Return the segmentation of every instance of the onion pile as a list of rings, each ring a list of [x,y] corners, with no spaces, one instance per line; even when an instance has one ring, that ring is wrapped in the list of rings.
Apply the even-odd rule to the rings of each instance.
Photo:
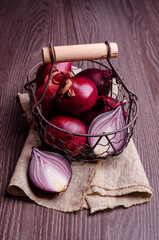
[[[40,108],[44,117],[55,127],[51,127],[51,125],[46,125],[44,133],[44,138],[46,143],[51,150],[57,149],[66,153],[71,156],[77,156],[85,149],[87,141],[88,140],[90,146],[93,148],[96,155],[107,156],[104,154],[98,154],[96,150],[93,146],[98,138],[88,138],[85,136],[78,136],[78,134],[100,134],[104,132],[109,132],[118,130],[124,126],[126,115],[123,102],[108,96],[112,88],[112,80],[113,74],[112,70],[106,69],[107,70],[102,70],[94,68],[90,68],[80,72],[73,77],[70,71],[72,63],[68,62],[69,63],[58,63],[52,72],[50,81],[44,97],[40,104]],[[37,89],[35,93],[36,99],[38,102],[40,100],[45,88],[46,84],[51,68],[51,64],[43,65],[37,70]],[[124,138],[125,134],[119,134],[118,137],[120,144],[115,143],[114,147],[120,150],[124,143],[120,138]],[[109,150],[110,151],[105,150],[109,154],[113,154],[112,145]],[[107,124],[111,126],[103,130],[102,126],[107,126]],[[114,117],[112,117],[113,111],[116,113]],[[104,117],[104,121],[100,120]],[[118,123],[122,120],[122,124]],[[108,120],[109,123],[105,124]],[[119,111],[116,109],[122,109]],[[103,132],[100,132],[102,128]]]

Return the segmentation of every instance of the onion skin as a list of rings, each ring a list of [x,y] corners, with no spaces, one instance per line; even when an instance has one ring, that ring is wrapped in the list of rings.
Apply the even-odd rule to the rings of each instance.
[[[57,105],[62,112],[69,115],[77,117],[89,111],[94,105],[96,101],[98,94],[97,88],[96,87],[92,80],[86,77],[75,77],[77,76],[70,78],[63,81],[60,85],[58,90],[56,94],[56,101]]]
[[[70,76],[70,74],[68,72],[72,71],[71,70],[72,62],[65,62],[61,63],[57,63],[54,65],[54,69],[53,72],[58,72],[60,74],[57,80],[57,77],[55,77],[55,80],[58,81],[60,80],[60,83],[64,78],[64,76],[66,76],[65,78]],[[46,76],[50,74],[52,63],[50,63],[46,65],[44,64],[42,64],[37,71],[37,73],[36,78],[37,78],[36,82],[37,88],[41,87],[44,83],[44,80]]]
[[[89,68],[80,72],[75,76],[79,77],[84,76],[90,78],[95,84],[98,90],[98,95],[103,95],[108,96],[109,93],[111,89],[112,83],[112,79],[113,75],[112,70],[106,69],[107,70],[103,70],[95,68]]]
[[[54,145],[61,150],[66,150],[68,154],[68,155],[75,156],[77,155],[84,150],[86,142],[86,137],[74,136],[70,134],[52,128],[48,125],[46,128],[45,137],[45,141],[48,146],[52,149],[54,149]],[[87,129],[85,125],[78,119],[66,116],[54,116],[50,121],[50,123],[64,130],[74,133],[86,134],[87,133]]]
[[[35,186],[41,190],[54,193],[57,192],[62,192],[66,191],[67,188],[72,176],[72,171],[71,167],[69,163],[64,157],[59,154],[51,152],[43,151],[34,148],[33,147],[32,152],[31,160],[29,168],[29,177],[34,186]]]
[[[123,101],[119,101],[111,97],[106,96],[102,95],[100,96],[98,96],[96,102],[94,106],[91,110],[90,112],[85,115],[81,117],[81,120],[88,128],[89,126],[93,120],[94,118],[103,113],[114,109],[120,105]]]
[[[55,68],[56,68],[61,71],[67,71],[71,72],[71,70],[72,62],[62,62],[60,63],[55,63]]]
[[[126,139],[128,133],[127,129],[120,131],[119,130],[125,127],[126,126],[126,122],[123,109],[124,109],[123,104],[122,104],[117,107],[117,108],[112,110],[105,113],[103,113],[96,117],[92,122],[88,130],[88,134],[97,134],[110,133],[114,131],[118,131],[116,134],[112,134],[108,135],[107,136],[113,145],[116,150],[116,151],[120,151],[123,147],[125,144],[125,137]],[[96,147],[93,150],[95,154],[99,157],[106,157],[107,155],[111,155],[116,153],[112,146],[109,143],[105,136],[103,136],[100,140],[99,139],[99,137],[89,137],[88,140],[91,147],[95,147],[94,146],[98,140],[99,141]]]
[[[53,79],[51,79],[48,86],[44,97],[41,103],[40,103],[43,116],[47,119],[49,119],[53,117],[53,116],[57,114],[57,108],[55,102],[55,98],[56,92],[59,86],[58,84],[54,84],[52,80]],[[44,81],[45,81],[45,84],[36,90],[35,95],[37,101],[39,101],[40,100],[43,93],[48,79],[48,75],[47,75]],[[34,101],[32,98],[32,102],[34,105]]]
[[[71,73],[67,72],[58,71],[54,71],[51,76],[51,78],[52,78],[54,83],[61,84],[63,81],[64,80],[68,78],[69,76],[70,78]]]

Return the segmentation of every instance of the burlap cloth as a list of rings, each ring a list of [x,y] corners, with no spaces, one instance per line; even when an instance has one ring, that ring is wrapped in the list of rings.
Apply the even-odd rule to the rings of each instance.
[[[85,208],[90,210],[91,214],[100,210],[122,206],[126,208],[137,204],[141,204],[149,201],[152,196],[152,189],[150,186],[133,141],[131,140],[127,147],[119,156],[109,158],[108,160],[101,161],[101,160],[96,163],[92,163],[74,162],[71,164],[72,168],[72,178],[69,186],[66,192],[60,195],[56,194],[56,195],[48,193],[45,194],[33,187],[28,179],[28,168],[30,162],[32,147],[42,148],[42,144],[33,122],[31,113],[28,94],[24,93],[25,94],[18,94],[21,104],[30,127],[29,133],[19,158],[14,173],[7,189],[10,194],[17,196],[26,196],[36,203],[42,206],[65,212],[71,212],[80,210]]]

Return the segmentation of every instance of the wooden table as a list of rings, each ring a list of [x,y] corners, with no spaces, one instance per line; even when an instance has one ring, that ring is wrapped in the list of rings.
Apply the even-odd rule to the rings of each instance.
[[[14,0],[0,0],[0,100],[1,122],[0,133],[1,137],[0,154],[0,163],[1,169],[0,180],[1,184],[0,191],[0,239],[6,240],[47,239],[61,240],[65,239],[72,240],[78,239],[85,240],[101,239],[116,240],[155,240],[159,239],[159,191],[158,187],[159,177],[159,92],[159,4],[159,0],[118,0],[68,0],[39,0],[30,1]],[[31,67],[41,61],[41,48],[51,42],[55,45],[80,44],[105,42],[105,40],[116,41],[119,47],[119,57],[113,60],[113,64],[118,70],[122,78],[130,90],[137,94],[140,107],[139,117],[133,138],[138,150],[143,165],[151,186],[154,190],[154,195],[149,203],[127,209],[119,208],[112,210],[106,210],[92,215],[86,210],[74,213],[63,213],[38,206],[30,201],[10,196],[6,191],[7,186],[14,171],[19,156],[25,141],[29,128],[25,120],[22,116],[22,110],[16,98],[18,92],[23,92],[27,74]]]

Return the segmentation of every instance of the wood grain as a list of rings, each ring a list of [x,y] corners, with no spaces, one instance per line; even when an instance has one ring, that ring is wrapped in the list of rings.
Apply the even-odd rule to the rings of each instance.
[[[0,178],[1,185],[0,190],[0,239],[21,239],[25,240],[30,239],[46,240],[44,239],[69,240],[119,240],[123,239],[134,240],[159,240],[159,191],[158,187],[159,177],[159,97],[159,63],[158,59],[159,53],[159,0],[130,0],[112,1],[104,0],[68,0],[44,0],[24,1],[16,0],[12,1],[2,0],[0,4],[0,99],[1,122],[0,127],[1,140],[0,145],[0,167],[1,171]],[[140,106],[140,112],[134,135],[134,139],[149,181],[154,191],[153,197],[149,203],[127,209],[119,208],[96,213],[91,216],[87,210],[74,213],[62,213],[38,206],[26,199],[13,197],[6,193],[6,188],[12,175],[28,132],[28,126],[22,115],[22,111],[16,96],[18,91],[22,93],[27,73],[33,65],[41,61],[41,48],[51,42],[56,45],[98,43],[106,40],[117,43],[119,47],[119,57],[112,61],[129,89],[137,94]]]

